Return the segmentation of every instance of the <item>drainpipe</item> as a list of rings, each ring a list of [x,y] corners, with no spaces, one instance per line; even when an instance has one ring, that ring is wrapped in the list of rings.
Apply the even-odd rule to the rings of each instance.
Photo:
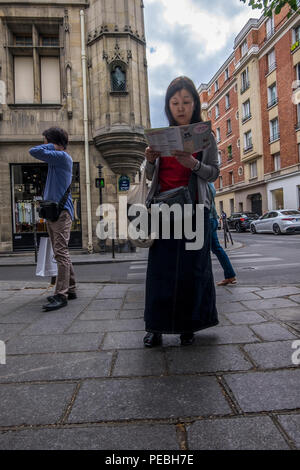
[[[84,120],[84,131],[85,153],[86,179],[86,186],[87,208],[88,235],[88,252],[93,253],[92,230],[91,192],[90,173],[89,150],[88,127],[87,95],[87,83],[86,79],[87,75],[87,65],[86,67],[87,60],[85,44],[85,27],[84,23],[85,19],[84,12],[82,9],[80,12],[81,36],[81,48],[82,46],[81,55],[82,65],[83,87]]]

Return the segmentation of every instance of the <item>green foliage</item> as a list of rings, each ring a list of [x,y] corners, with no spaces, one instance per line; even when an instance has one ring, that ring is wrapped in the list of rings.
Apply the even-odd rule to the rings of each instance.
[[[295,12],[300,9],[299,8],[297,0],[239,0],[246,4],[248,1],[248,5],[252,7],[252,9],[258,9],[263,10],[262,12],[265,16],[272,17],[273,13],[275,14],[279,14],[285,5],[289,5],[290,8],[287,17],[289,17]],[[300,14],[300,10],[298,13]]]

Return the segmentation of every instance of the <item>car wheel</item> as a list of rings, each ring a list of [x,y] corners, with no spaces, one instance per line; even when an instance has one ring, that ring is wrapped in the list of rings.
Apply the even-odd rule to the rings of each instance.
[[[236,222],[235,227],[236,232],[241,233],[242,230],[240,225],[241,224],[237,223]]]
[[[250,228],[250,230],[252,234],[256,234],[257,233],[256,229],[254,225],[251,225]]]
[[[278,224],[274,224],[273,227],[273,233],[276,235],[280,235],[282,233],[280,228]]]

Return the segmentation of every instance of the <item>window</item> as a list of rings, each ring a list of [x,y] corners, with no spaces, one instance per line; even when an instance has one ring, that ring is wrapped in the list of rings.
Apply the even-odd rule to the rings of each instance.
[[[277,102],[278,101],[277,96],[277,89],[276,82],[269,87],[268,88],[268,107],[274,106]]]
[[[220,129],[220,128],[217,128],[216,131],[216,140],[218,144],[221,140]]]
[[[229,184],[232,185],[234,184],[234,176],[233,171],[230,171],[229,174]]]
[[[225,81],[229,79],[229,69],[228,66],[225,70]]]
[[[56,105],[61,103],[61,72],[60,59],[59,36],[59,24],[54,22],[49,25],[49,33],[46,37],[40,33],[44,26],[38,23],[24,25],[24,33],[13,34],[14,25],[7,23],[8,33],[8,48],[11,58],[11,71],[9,72],[13,77],[9,86],[10,90],[8,90],[14,98],[14,103],[19,105],[28,104],[43,104],[47,105],[52,104]],[[52,47],[51,51],[47,48]]]
[[[241,93],[242,93],[248,89],[250,85],[249,78],[249,71],[248,67],[242,72],[241,77]]]
[[[219,89],[218,79],[217,81],[216,79],[215,84],[215,91],[216,93]]]
[[[232,145],[230,145],[227,147],[228,155],[228,160],[232,160],[233,157],[232,152]]]
[[[257,161],[256,161],[249,163],[250,173],[250,178],[254,178],[257,177]]]
[[[268,67],[267,73],[269,73],[273,71],[276,67],[276,60],[275,53],[275,49],[274,49],[267,55]]]
[[[219,178],[219,188],[222,189],[223,187],[223,178],[221,175]],[[221,205],[221,202],[220,203]]]
[[[225,106],[226,110],[230,108],[230,95],[229,93],[225,95]]]
[[[59,47],[59,38],[55,36],[50,36],[48,37],[44,36],[40,38],[41,44],[42,46],[47,47]]]
[[[244,151],[247,151],[252,149],[253,148],[252,141],[252,131],[250,130],[244,134]]]
[[[215,118],[217,119],[220,115],[219,105],[218,103],[215,107]]]
[[[231,119],[228,119],[227,122],[227,135],[231,134],[232,132]]]
[[[33,57],[29,57],[25,56],[24,57],[14,56],[14,72],[15,94],[15,104],[34,103],[34,87],[33,64]]]
[[[61,94],[60,87],[60,66],[58,57],[41,57],[40,65],[41,73],[41,100],[43,104],[52,104],[59,103]]]
[[[250,104],[250,100],[245,101],[242,106],[243,108],[243,121],[244,121],[248,120],[251,116]]]
[[[272,142],[279,139],[280,136],[279,131],[279,123],[278,118],[276,118],[270,121],[270,142]]]
[[[298,160],[300,164],[300,144],[298,144]]]
[[[273,155],[274,169],[274,171],[276,171],[280,170],[281,166],[281,164],[280,153],[277,153]]]
[[[300,103],[298,103],[297,106],[297,122],[295,127],[297,131],[300,127]]]
[[[221,151],[218,151],[218,162],[221,167],[222,163]]]
[[[300,80],[300,64],[299,62],[296,66],[296,78],[299,82]]]
[[[272,15],[272,17],[267,19],[266,24],[266,38],[267,40],[273,35],[275,31],[274,24],[274,18]]]
[[[16,36],[15,39],[15,45],[18,46],[32,46],[33,44],[32,40],[32,36]]]
[[[116,65],[112,66],[111,73],[111,81],[112,91],[115,92],[125,92],[126,90],[126,73],[124,68],[118,64],[119,65]]]
[[[297,25],[293,30],[293,43],[299,42],[300,40],[300,25]]]
[[[243,58],[248,51],[248,47],[247,40],[246,40],[242,43],[241,48],[241,54]]]
[[[230,209],[231,215],[234,211],[234,199],[230,199]]]

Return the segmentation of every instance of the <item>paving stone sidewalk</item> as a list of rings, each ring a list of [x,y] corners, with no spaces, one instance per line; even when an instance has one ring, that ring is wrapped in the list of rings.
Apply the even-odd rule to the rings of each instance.
[[[217,301],[220,321],[219,326],[196,333],[195,345],[181,348],[178,336],[165,334],[162,347],[148,350],[143,347],[144,325],[143,318],[144,286],[129,284],[80,284],[78,299],[69,302],[67,307],[56,312],[43,312],[41,306],[50,292],[47,283],[0,282],[0,339],[6,343],[6,364],[0,364],[0,449],[72,449],[139,450],[300,449],[300,363],[300,294],[300,284],[272,288],[263,286],[231,287],[217,287]]]

